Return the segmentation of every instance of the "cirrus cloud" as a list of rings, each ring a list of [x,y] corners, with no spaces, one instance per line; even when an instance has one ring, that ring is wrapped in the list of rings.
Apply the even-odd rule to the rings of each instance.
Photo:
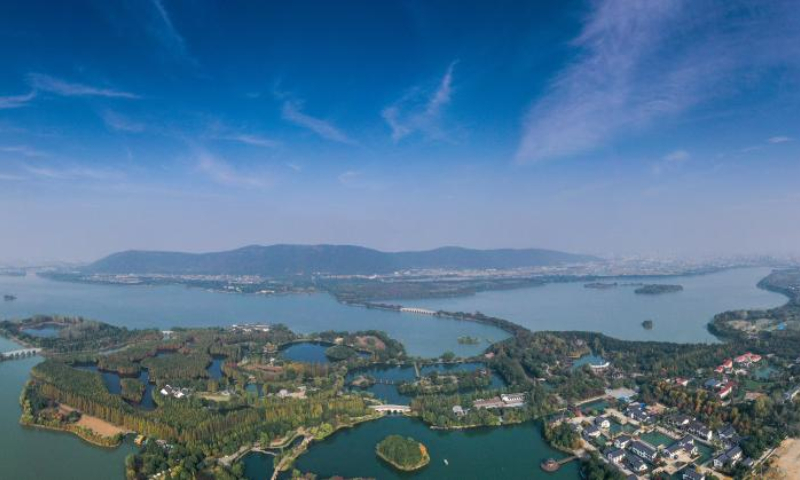
[[[547,91],[528,111],[516,156],[518,162],[534,162],[571,156],[592,151],[627,133],[647,129],[655,120],[677,116],[707,101],[733,95],[748,87],[770,68],[778,67],[796,70],[800,67],[800,33],[796,20],[796,6],[789,1],[775,1],[755,6],[743,0],[698,2],[683,0],[656,2],[642,0],[627,2],[605,0],[596,3],[574,43],[576,58],[553,79]]]

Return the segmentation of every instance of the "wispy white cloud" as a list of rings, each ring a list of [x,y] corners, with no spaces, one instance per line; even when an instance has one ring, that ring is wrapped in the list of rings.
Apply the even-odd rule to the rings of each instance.
[[[238,143],[251,146],[266,148],[275,148],[280,146],[280,142],[271,138],[249,132],[240,128],[228,125],[218,119],[212,119],[207,126],[207,131],[203,136],[209,139],[225,141]]]
[[[357,143],[341,130],[329,121],[314,117],[303,112],[302,107],[302,103],[296,100],[287,99],[283,101],[282,108],[282,115],[283,119],[301,127],[308,129],[324,139],[348,145],[356,145]]]
[[[266,188],[271,182],[265,176],[239,172],[226,162],[207,151],[201,150],[198,153],[197,169],[217,183],[225,186],[234,187],[257,188]]]
[[[25,179],[25,177],[13,174],[4,173],[0,172],[0,181],[4,181],[11,182],[21,181]]]
[[[663,157],[663,160],[670,163],[680,163],[684,162],[689,159],[690,156],[688,152],[684,150],[677,150],[672,152],[671,152]]]
[[[0,152],[12,153],[21,155],[27,157],[47,157],[48,155],[44,152],[35,149],[26,145],[13,145],[11,146],[0,146]]]
[[[678,0],[665,2],[600,0],[588,16],[581,33],[573,42],[578,51],[575,60],[555,77],[546,93],[534,103],[527,115],[516,157],[519,162],[532,162],[586,153],[627,133],[643,130],[659,119],[677,116],[702,103],[725,96],[735,95],[744,88],[743,83],[757,81],[759,74],[774,66],[797,68],[800,64],[800,32],[792,19],[796,17],[796,6],[788,1],[777,1],[755,7],[743,0],[724,2],[697,2]]]
[[[161,0],[152,0],[151,2],[157,15],[158,24],[154,31],[159,40],[178,57],[192,64],[197,64],[196,60],[189,54],[185,39],[176,28],[168,11]]]
[[[345,187],[354,189],[371,190],[379,190],[383,187],[380,183],[370,179],[362,171],[354,170],[348,170],[337,176],[337,179],[340,184]]]
[[[279,146],[280,143],[272,139],[257,135],[240,133],[232,133],[217,136],[216,139],[241,143],[247,145],[268,148],[273,148]]]
[[[418,87],[413,88],[399,100],[386,108],[380,113],[389,126],[392,132],[392,139],[396,142],[416,132],[420,132],[431,138],[443,138],[443,133],[440,125],[442,109],[450,103],[452,94],[453,71],[457,62],[452,62],[448,67],[445,73],[438,83],[436,89],[431,92]]]
[[[69,82],[48,75],[32,73],[28,75],[29,82],[34,90],[47,92],[62,96],[72,97],[77,96],[93,96],[115,98],[137,99],[142,97],[133,93],[107,88]]]
[[[29,93],[20,95],[10,96],[0,96],[0,109],[11,109],[23,107],[36,97],[36,91],[32,91]]]
[[[792,142],[793,138],[786,136],[774,136],[769,138],[762,144],[753,145],[745,147],[740,150],[743,153],[748,153],[756,151],[760,151],[765,149],[772,145],[777,145],[785,143]]]
[[[117,180],[124,178],[124,173],[117,170],[99,169],[83,166],[73,166],[61,167],[24,165],[24,170],[35,177],[54,180],[94,180],[98,181]]]
[[[359,178],[363,173],[353,170],[349,170],[338,175],[337,179],[341,184],[346,185],[352,184],[353,180]]]
[[[142,132],[146,129],[146,125],[144,123],[133,120],[126,116],[111,110],[105,110],[100,112],[100,116],[109,129],[122,132],[134,133],[138,133]]]
[[[792,141],[792,138],[787,136],[774,136],[770,138],[769,137],[768,142],[774,144],[784,143]]]
[[[680,149],[671,152],[663,156],[660,161],[653,164],[652,168],[653,174],[659,175],[669,170],[677,168],[689,160],[691,156],[686,150]]]

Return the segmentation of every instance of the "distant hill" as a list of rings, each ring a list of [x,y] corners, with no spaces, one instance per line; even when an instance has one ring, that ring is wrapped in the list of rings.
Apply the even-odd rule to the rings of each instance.
[[[385,252],[358,246],[342,245],[285,245],[249,246],[229,251],[197,254],[189,253],[146,251],[129,251],[112,254],[82,269],[85,273],[133,274],[208,274],[259,275],[276,277],[317,273],[338,274],[378,274],[414,268],[484,269],[489,268],[510,268],[553,265],[593,261],[596,257],[539,249],[511,249],[479,250],[456,247],[445,247],[427,251]]]

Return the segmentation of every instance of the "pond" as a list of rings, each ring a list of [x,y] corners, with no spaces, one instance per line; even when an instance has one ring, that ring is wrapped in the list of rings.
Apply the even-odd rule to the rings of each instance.
[[[590,412],[595,411],[602,413],[609,407],[610,403],[606,400],[600,399],[602,400],[597,400],[580,405],[580,410],[585,414]]]
[[[597,366],[605,364],[606,362],[602,357],[591,354],[590,355],[586,355],[574,361],[572,365],[572,370],[576,370],[584,365],[592,365]]]
[[[330,361],[324,352],[332,345],[314,342],[302,342],[292,344],[281,350],[281,356],[288,360],[298,362],[324,364],[330,363]]]
[[[218,356],[213,356],[211,364],[207,367],[207,371],[210,378],[215,380],[219,380],[223,376],[222,367],[226,357]]]
[[[263,392],[263,388],[262,384],[254,383],[248,383],[245,387],[245,391],[248,393],[253,394],[259,397],[263,397],[264,393]]]
[[[274,472],[274,457],[271,455],[259,453],[248,453],[243,459],[245,477],[249,480],[270,480]]]
[[[61,328],[50,326],[40,328],[35,328],[23,329],[22,332],[26,334],[34,337],[47,338],[53,338],[58,337],[61,330]]]
[[[533,422],[504,427],[450,431],[432,430],[418,420],[401,416],[392,416],[369,422],[341,431],[313,446],[297,460],[295,467],[305,472],[314,472],[324,479],[338,474],[346,478],[369,477],[381,479],[402,478],[440,479],[539,478],[553,480],[578,479],[578,465],[573,462],[566,464],[557,473],[549,474],[542,472],[539,465],[542,460],[550,457],[563,458],[564,454],[548,447],[542,437],[540,424]],[[411,474],[400,474],[375,456],[375,445],[389,434],[396,434],[412,437],[426,446],[431,457],[431,463],[419,471]]]
[[[345,381],[347,385],[360,375],[376,378],[376,383],[368,388],[353,387],[353,391],[365,391],[370,392],[377,398],[387,403],[396,404],[409,404],[412,397],[401,394],[397,391],[396,383],[415,381],[416,373],[413,365],[395,366],[380,365],[367,368],[357,369],[348,373]],[[421,375],[425,376],[435,371],[441,373],[460,371],[473,371],[487,367],[483,364],[478,362],[469,362],[467,363],[443,364],[429,364],[420,368]],[[506,385],[496,373],[491,372],[491,379],[490,388],[501,388]]]
[[[81,370],[99,373],[107,389],[110,393],[118,395],[121,394],[121,378],[119,374],[115,372],[100,371],[96,364],[77,364],[72,367]],[[141,403],[127,402],[145,410],[153,410],[156,406],[153,397],[154,384],[150,383],[149,372],[146,368],[141,368],[138,378],[138,381],[145,385],[145,390]]]

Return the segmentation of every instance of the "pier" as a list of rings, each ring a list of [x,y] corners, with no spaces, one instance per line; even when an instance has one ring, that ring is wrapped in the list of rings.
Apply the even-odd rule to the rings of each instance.
[[[9,360],[20,359],[30,357],[38,354],[43,350],[40,348],[26,348],[12,351],[4,352],[0,352],[0,360]]]
[[[549,472],[554,472],[560,469],[561,466],[579,458],[578,456],[571,456],[557,461],[553,458],[549,458],[541,462],[540,466],[544,471]]]

